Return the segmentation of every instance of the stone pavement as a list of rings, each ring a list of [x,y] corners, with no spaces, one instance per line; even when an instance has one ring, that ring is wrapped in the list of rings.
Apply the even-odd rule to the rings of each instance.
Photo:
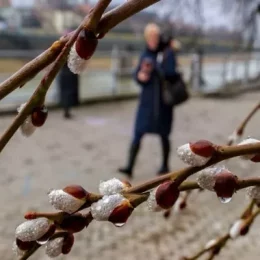
[[[0,206],[1,210],[0,219],[0,250],[1,260],[8,260],[15,259],[11,251],[15,227],[23,221],[22,215],[28,210],[51,211],[46,194],[50,188],[61,188],[68,184],[80,184],[90,191],[96,191],[99,181],[113,177],[121,177],[116,171],[118,166],[124,164],[133,126],[133,122],[136,105],[136,101],[129,101],[81,107],[74,110],[75,120],[65,122],[61,116],[61,111],[51,111],[45,126],[37,130],[31,138],[24,138],[18,131],[0,156],[0,188],[1,193]],[[133,260],[137,259],[164,260],[178,260],[181,255],[191,255],[201,248],[207,241],[219,235],[225,234],[229,226],[240,214],[247,201],[242,190],[233,199],[229,204],[221,204],[213,193],[207,192],[199,194],[195,192],[189,202],[187,210],[179,215],[174,215],[168,220],[164,220],[161,213],[149,213],[144,205],[137,209],[123,228],[117,228],[109,223],[98,223],[94,222],[83,232],[76,235],[76,242],[70,255],[58,258],[74,260],[83,259],[113,260],[118,259]],[[260,93],[256,92],[232,99],[194,99],[175,110],[174,132],[172,136],[173,150],[171,157],[171,165],[173,170],[184,166],[177,158],[174,151],[180,145],[188,141],[204,138],[220,144],[226,142],[226,138],[240,122],[259,99]],[[260,222],[258,218],[248,236],[229,243],[218,258],[222,260],[259,259]],[[159,140],[153,136],[146,136],[143,141],[142,148],[136,168],[136,177],[132,183],[137,183],[153,177],[159,166],[161,155]],[[259,175],[259,167],[251,163],[241,163],[237,158],[227,163],[230,169],[240,176]],[[260,139],[259,128],[260,113],[254,118],[246,130],[246,134]],[[13,118],[12,116],[1,117],[0,124],[0,132],[4,131]],[[40,249],[35,256],[30,259],[41,260],[48,259]]]

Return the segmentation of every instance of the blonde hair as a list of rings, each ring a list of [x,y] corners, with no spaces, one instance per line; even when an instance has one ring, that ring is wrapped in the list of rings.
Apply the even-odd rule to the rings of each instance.
[[[151,23],[147,24],[144,30],[144,36],[146,40],[150,35],[155,34],[159,35],[160,33],[160,29],[158,25],[154,23]]]

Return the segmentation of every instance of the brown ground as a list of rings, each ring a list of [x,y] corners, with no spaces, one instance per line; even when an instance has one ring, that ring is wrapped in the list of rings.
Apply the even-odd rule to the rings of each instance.
[[[1,193],[0,206],[2,214],[0,214],[0,250],[1,260],[9,260],[14,259],[11,250],[15,227],[23,221],[23,213],[30,209],[46,211],[53,210],[48,203],[46,194],[50,188],[61,188],[68,184],[75,183],[81,184],[90,191],[96,191],[99,181],[113,177],[120,177],[116,172],[117,167],[125,162],[126,154],[131,137],[136,101],[81,107],[74,111],[75,119],[71,121],[64,121],[61,116],[61,111],[51,111],[45,126],[41,129],[37,130],[31,138],[25,138],[18,132],[0,156],[0,181]],[[244,192],[240,191],[229,204],[221,204],[213,193],[207,192],[200,194],[194,193],[186,210],[181,215],[173,217],[167,221],[162,218],[161,214],[149,213],[146,209],[145,205],[136,210],[125,227],[117,228],[108,223],[92,223],[88,229],[81,233],[76,235],[76,242],[70,255],[58,259],[80,260],[85,259],[110,260],[121,259],[134,260],[138,259],[163,260],[178,260],[181,255],[191,255],[203,246],[208,240],[225,233],[232,221],[236,220],[246,203]],[[186,104],[176,109],[175,116],[174,131],[172,135],[173,151],[171,157],[171,166],[173,170],[184,166],[175,155],[176,147],[188,141],[205,138],[217,143],[225,143],[227,137],[259,99],[260,93],[253,93],[233,99],[217,100],[193,99]],[[234,241],[230,241],[217,259],[226,260],[259,259],[260,222],[257,220],[248,236]],[[152,178],[159,167],[160,161],[160,153],[159,140],[153,136],[148,136],[143,139],[143,144],[136,169],[134,183]],[[228,162],[229,169],[240,176],[259,175],[259,167],[251,163],[242,163],[236,159]],[[260,114],[257,114],[248,127],[245,134],[260,138],[259,131]],[[9,116],[0,118],[0,132],[4,131],[13,118]],[[41,249],[32,259],[43,260],[47,258]]]

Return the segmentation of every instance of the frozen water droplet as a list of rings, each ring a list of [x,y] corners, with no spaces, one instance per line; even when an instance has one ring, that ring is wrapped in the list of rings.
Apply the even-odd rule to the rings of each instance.
[[[224,203],[229,203],[232,199],[232,197],[227,198],[221,197],[219,197],[220,202],[226,204]]]
[[[45,245],[48,241],[49,239],[42,241],[36,240],[36,242],[40,245]]]
[[[124,223],[115,223],[114,225],[117,227],[122,227],[126,224]]]

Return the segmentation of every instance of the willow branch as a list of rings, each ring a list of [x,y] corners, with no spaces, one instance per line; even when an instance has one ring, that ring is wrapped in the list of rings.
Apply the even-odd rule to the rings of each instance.
[[[234,143],[236,136],[239,137],[241,137],[243,135],[245,128],[246,127],[248,123],[251,119],[256,113],[260,108],[260,102],[258,102],[253,108],[243,121],[241,123],[238,127],[234,132],[232,136],[229,138],[228,145],[232,145]]]
[[[69,40],[72,36],[74,32],[73,32],[63,37],[62,37],[56,42],[47,50],[34,59],[28,63],[9,78],[0,84],[0,100],[1,100],[10,93],[20,86],[24,85],[28,81],[35,76],[42,70],[53,62],[58,56],[62,50],[65,45]],[[89,23],[89,28],[95,28],[95,32],[98,34],[104,34],[121,22],[126,19],[140,11],[155,3],[161,0],[132,0],[126,2],[120,6],[106,13],[101,19],[98,25]],[[106,10],[106,5],[104,1],[101,2],[97,13],[95,13],[96,18],[100,17],[100,10]]]

